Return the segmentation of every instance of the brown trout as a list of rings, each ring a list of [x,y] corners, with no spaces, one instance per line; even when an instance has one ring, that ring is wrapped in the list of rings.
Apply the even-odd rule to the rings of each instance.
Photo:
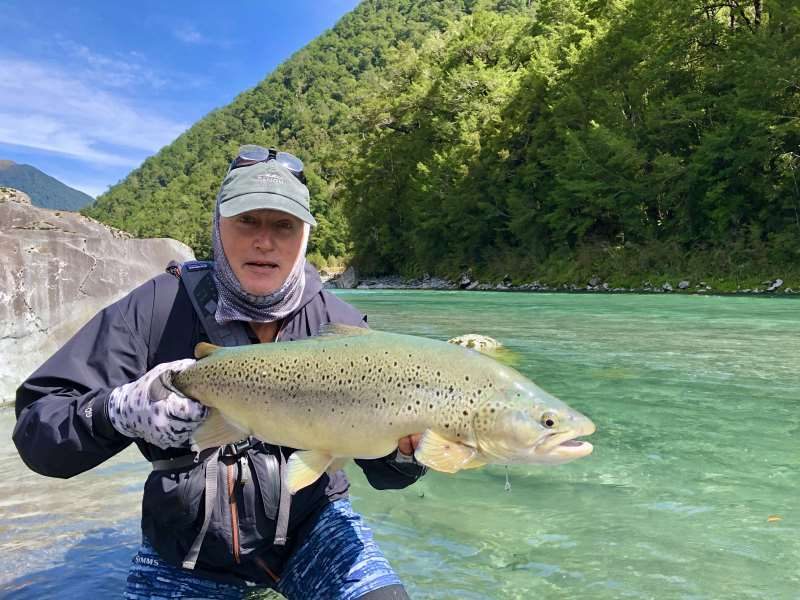
[[[592,421],[542,389],[516,370],[476,351],[446,342],[335,324],[326,328],[321,335],[300,341],[222,348],[206,344],[197,345],[198,362],[172,378],[176,389],[211,408],[208,419],[200,426],[193,440],[196,451],[234,442],[251,435],[264,442],[299,449],[288,459],[288,485],[292,493],[312,483],[327,470],[335,470],[350,458],[372,459],[391,454],[401,437],[422,432],[414,457],[432,469],[451,473],[488,464],[560,464],[591,454],[592,444],[575,438],[595,432]]]

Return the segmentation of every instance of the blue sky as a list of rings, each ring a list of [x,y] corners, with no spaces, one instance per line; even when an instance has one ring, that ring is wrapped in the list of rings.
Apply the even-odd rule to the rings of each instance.
[[[0,158],[29,164],[94,197],[125,177],[128,173],[212,109],[226,105],[240,93],[254,86],[289,56],[336,23],[338,19],[357,5],[359,0],[295,0],[285,3],[247,0],[224,2],[153,1],[119,2],[92,0],[77,2],[0,0],[0,151]]]

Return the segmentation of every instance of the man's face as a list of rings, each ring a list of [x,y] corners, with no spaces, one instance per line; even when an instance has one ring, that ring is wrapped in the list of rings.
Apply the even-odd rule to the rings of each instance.
[[[304,230],[303,221],[287,213],[270,209],[258,209],[230,217],[219,217],[220,238],[227,260],[243,289],[250,294],[260,296],[269,294],[280,288],[290,273],[301,249]]]

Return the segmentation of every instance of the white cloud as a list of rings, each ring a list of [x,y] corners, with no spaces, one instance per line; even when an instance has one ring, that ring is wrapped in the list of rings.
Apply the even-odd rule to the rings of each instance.
[[[235,45],[233,40],[209,36],[202,33],[194,25],[183,23],[185,24],[172,25],[172,35],[181,42],[191,45],[202,45],[228,49]]]
[[[186,124],[174,122],[146,108],[138,107],[118,92],[105,91],[92,76],[67,72],[65,67],[21,59],[0,57],[0,142],[66,154],[88,162],[109,165],[134,166],[140,162],[143,153],[152,153],[173,140],[186,128]],[[117,80],[108,86],[122,85],[126,72],[109,68],[121,63],[105,62],[110,78],[117,75]],[[104,60],[95,56],[95,63],[100,70]]]
[[[80,76],[86,80],[96,82],[102,86],[113,87],[148,86],[152,88],[162,88],[169,82],[147,66],[143,55],[134,51],[124,54],[109,56],[97,53],[86,46],[59,37],[56,44],[70,56],[81,62],[84,67]]]
[[[179,40],[188,44],[202,44],[209,43],[209,40],[198,31],[192,25],[183,25],[172,31],[174,36]]]

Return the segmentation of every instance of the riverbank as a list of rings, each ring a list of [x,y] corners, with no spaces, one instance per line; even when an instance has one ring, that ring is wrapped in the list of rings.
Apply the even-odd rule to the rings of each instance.
[[[774,295],[785,296],[800,295],[800,285],[790,288],[783,279],[766,280],[759,286],[743,288],[716,287],[705,281],[693,282],[689,280],[669,281],[644,281],[640,287],[616,287],[596,277],[582,284],[576,283],[550,284],[537,281],[517,283],[508,278],[498,282],[483,282],[464,274],[457,280],[431,276],[408,279],[400,276],[360,277],[352,268],[343,273],[327,279],[325,283],[326,288],[343,289],[430,290],[452,290],[475,291],[596,293],[628,293],[653,294],[670,293],[724,295]]]

